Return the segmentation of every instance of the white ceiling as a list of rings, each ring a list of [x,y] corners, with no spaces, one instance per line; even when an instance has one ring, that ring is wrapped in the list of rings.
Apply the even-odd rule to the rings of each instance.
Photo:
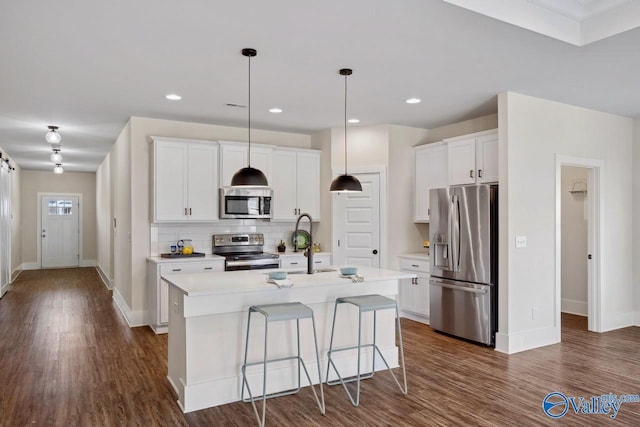
[[[239,52],[246,47],[256,48],[259,54],[252,62],[252,116],[254,128],[310,133],[343,124],[343,79],[337,71],[345,66],[355,69],[349,81],[349,117],[359,117],[362,126],[386,123],[429,128],[496,112],[496,94],[508,90],[630,117],[640,116],[638,70],[640,66],[640,31],[636,29],[579,47],[437,0],[325,0],[317,3],[292,0],[251,1],[151,0],[92,2],[61,0],[54,4],[29,0],[0,3],[0,145],[22,168],[50,170],[50,148],[43,138],[48,124],[60,126],[66,171],[95,171],[130,115],[246,127],[246,109],[230,108],[225,103],[246,104],[247,61]],[[183,96],[183,101],[169,102],[163,96],[173,91]],[[404,99],[415,96],[424,100],[420,104],[406,105]],[[285,110],[277,116],[267,111],[273,105]]]

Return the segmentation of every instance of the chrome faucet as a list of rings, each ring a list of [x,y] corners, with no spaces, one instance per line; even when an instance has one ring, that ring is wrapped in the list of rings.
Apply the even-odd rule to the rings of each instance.
[[[307,256],[307,274],[313,274],[313,251],[312,222],[312,218],[308,213],[303,213],[298,217],[294,233],[294,252],[298,252],[297,235],[299,229],[299,225],[300,221],[303,217],[308,217],[310,225],[309,232],[309,240],[308,245],[304,253],[305,256]]]

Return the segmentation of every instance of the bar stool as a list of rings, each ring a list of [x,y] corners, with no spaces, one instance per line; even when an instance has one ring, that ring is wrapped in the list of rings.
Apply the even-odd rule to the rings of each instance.
[[[299,302],[292,302],[278,304],[256,305],[249,308],[244,360],[242,367],[243,380],[241,398],[244,403],[251,402],[258,423],[261,427],[265,426],[266,404],[266,399],[298,393],[301,388],[301,365],[304,370],[320,410],[321,414],[325,415],[325,407],[320,364],[314,315],[311,308]],[[268,328],[270,322],[296,320],[297,334],[297,356],[291,356],[267,360]],[[266,395],[267,373],[267,363],[283,361],[298,359],[298,384],[296,389]],[[300,355],[300,319],[311,319],[312,323],[320,389],[320,399],[318,396],[303,360]],[[264,356],[262,361],[247,363],[251,314],[255,312],[262,314],[265,318],[264,347]],[[263,386],[262,395],[253,397],[246,376],[246,367],[263,364]],[[262,399],[262,414],[260,418],[255,402]],[[244,397],[245,385],[249,396],[246,400]]]
[[[402,337],[400,321],[397,304],[395,300],[376,294],[368,295],[336,298],[335,304],[330,344],[328,355],[328,361],[326,381],[328,385],[342,384],[353,406],[359,406],[360,390],[360,383],[361,379],[367,379],[373,377],[375,369],[376,350],[386,366],[402,394],[407,395],[407,390],[406,373],[403,349]],[[387,309],[395,309],[396,321],[400,347],[400,355],[404,387],[400,383],[393,372],[376,344],[376,314],[378,310],[385,310]],[[337,349],[333,349],[333,339],[334,335],[337,309],[339,304],[351,304],[359,308],[358,338],[358,345],[352,346]],[[355,349],[357,347],[357,374],[353,377],[347,379],[343,379],[333,361],[332,354],[337,352]],[[373,343],[369,344],[362,344],[361,340],[362,330],[362,317],[363,313],[373,311]],[[372,371],[369,373],[361,374],[361,349],[364,347],[373,347],[372,358]],[[356,381],[356,396],[354,400],[351,392],[347,389],[347,383]],[[331,366],[338,376],[338,380],[329,381],[329,372]]]

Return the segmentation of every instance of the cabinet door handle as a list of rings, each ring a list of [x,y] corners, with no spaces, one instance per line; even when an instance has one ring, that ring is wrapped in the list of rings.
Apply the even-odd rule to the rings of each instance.
[[[176,268],[178,269],[172,269],[172,271],[177,272],[182,271],[182,269],[180,268]]]
[[[430,208],[428,208],[427,211],[427,215],[430,216]]]
[[[419,265],[414,264],[410,265],[415,268],[419,268]]]
[[[289,264],[294,265],[298,265],[298,262],[292,262]]]
[[[318,264],[323,262],[321,260],[317,260],[313,262],[316,263]]]
[[[189,208],[189,215],[192,215],[192,208]]]
[[[482,169],[479,169],[478,172],[478,177],[481,178],[482,178]]]
[[[184,208],[185,211],[184,214],[186,217],[188,215],[188,211],[187,208]]]
[[[204,270],[211,270],[214,268],[212,267],[204,267]]]
[[[472,178],[473,178],[473,170],[470,170],[469,177]]]

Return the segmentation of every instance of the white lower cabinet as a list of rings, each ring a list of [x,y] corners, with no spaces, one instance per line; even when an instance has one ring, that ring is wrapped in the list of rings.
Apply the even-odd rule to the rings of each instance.
[[[417,321],[428,324],[429,322],[429,281],[430,277],[429,270],[429,259],[425,256],[419,258],[414,256],[399,257],[401,271],[416,273],[418,279],[409,279],[401,280],[399,286],[399,307],[401,316]]]
[[[149,299],[149,304],[148,308],[149,318],[148,323],[155,333],[166,333],[169,315],[168,283],[160,279],[163,274],[178,273],[190,273],[214,271],[224,271],[224,259],[216,259],[214,260],[206,260],[175,262],[160,262],[148,261]]]
[[[284,269],[297,268],[306,269],[307,265],[307,259],[301,252],[300,254],[282,255],[280,257],[280,267]],[[321,268],[325,268],[331,264],[331,255],[324,253],[315,253],[313,256],[314,269]]]

